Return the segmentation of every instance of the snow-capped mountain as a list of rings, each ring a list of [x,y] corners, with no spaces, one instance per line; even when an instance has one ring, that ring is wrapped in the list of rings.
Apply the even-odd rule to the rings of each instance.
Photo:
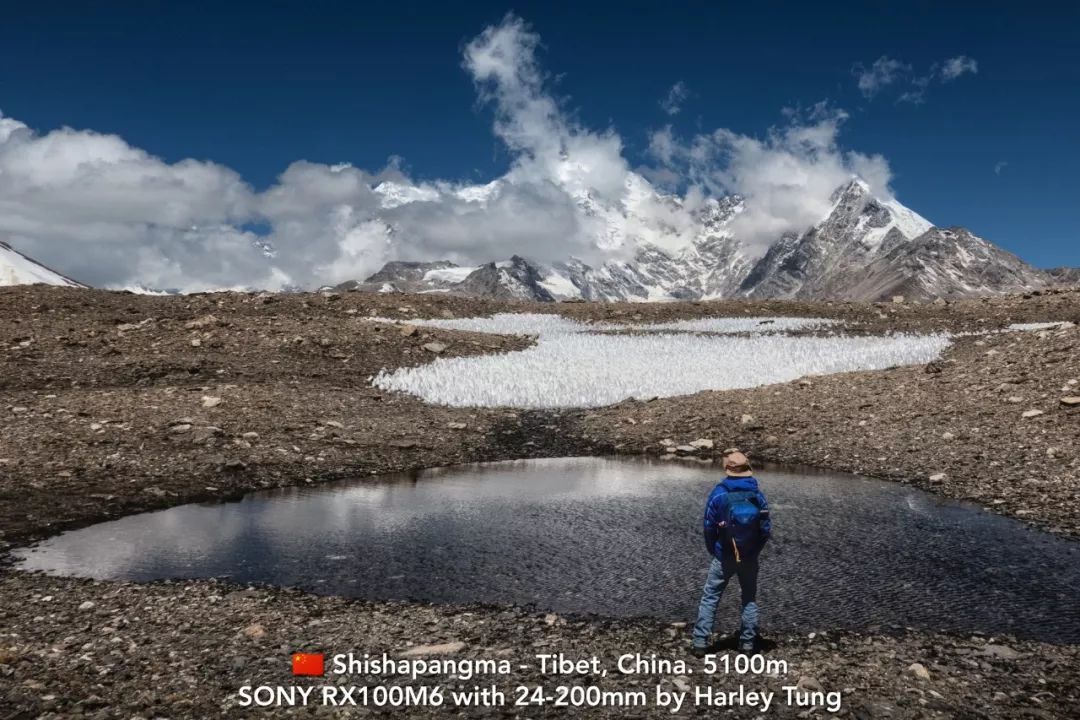
[[[421,262],[393,261],[388,263],[378,272],[370,276],[362,283],[351,281],[339,285],[338,289],[354,289],[364,285],[368,286],[375,285],[377,290],[384,292],[412,292],[430,290],[449,289],[466,278],[476,268],[462,268],[449,261]]]
[[[876,199],[866,184],[855,179],[834,193],[832,207],[825,219],[801,235],[786,235],[772,246],[741,285],[738,295],[767,298],[827,298],[860,300],[889,298],[898,295],[920,299],[951,296],[972,296],[1021,291],[1046,285],[1047,276],[1013,255],[961,228],[941,229],[895,201]]]
[[[453,288],[465,295],[510,299],[536,300],[550,302],[557,298],[545,284],[552,281],[543,276],[540,269],[535,265],[516,255],[507,262],[496,262],[485,264],[472,272]]]
[[[874,197],[865,183],[854,180],[833,193],[831,209],[821,221],[801,234],[786,234],[771,246],[739,287],[740,294],[756,297],[829,297],[846,292],[854,275],[861,273],[879,254],[886,243],[910,241],[934,227],[930,222],[896,202],[883,202]]]
[[[912,298],[956,297],[1023,291],[1051,283],[1050,276],[962,228],[941,229],[893,199],[877,198],[866,183],[856,178],[834,191],[830,209],[818,223],[800,233],[788,233],[776,240],[762,257],[754,257],[731,230],[732,221],[746,206],[739,197],[708,199],[691,213],[691,227],[665,227],[648,208],[666,205],[681,210],[681,199],[658,194],[645,180],[633,174],[623,203],[603,203],[584,190],[576,201],[597,224],[596,246],[620,251],[617,258],[591,265],[574,258],[544,266],[519,257],[470,269],[447,263],[393,263],[361,283],[348,283],[344,286],[388,292],[450,292],[470,295],[539,300],[574,299],[639,301],[735,297],[878,300],[900,295]],[[390,203],[410,202],[390,187],[383,192]],[[484,197],[498,189],[484,185]]]
[[[28,284],[43,284],[74,287],[85,287],[79,283],[44,266],[19,252],[3,241],[0,241],[0,286],[4,286]]]
[[[867,184],[856,178],[836,190],[822,219],[804,231],[782,235],[761,255],[751,252],[732,230],[747,204],[740,197],[709,198],[689,207],[681,197],[661,194],[643,177],[631,172],[620,198],[601,198],[585,186],[571,193],[582,212],[600,260],[592,263],[574,257],[544,265],[519,255],[466,268],[445,260],[430,262],[393,261],[362,281],[349,281],[335,287],[383,292],[439,292],[488,297],[545,301],[573,299],[609,301],[656,301],[734,297],[875,300],[901,295],[912,299],[971,296],[1024,291],[1054,284],[1076,282],[1076,269],[1043,272],[962,228],[940,228],[896,201],[875,196]],[[464,203],[487,204],[502,191],[499,181],[477,186],[430,188],[384,182],[373,188],[384,211],[451,193]],[[0,285],[39,283],[76,287],[81,284],[45,267],[0,241]],[[390,220],[380,220],[395,242],[406,248],[408,242]],[[268,243],[255,248],[271,259],[276,253]]]
[[[577,259],[554,265],[543,273],[545,287],[558,298],[577,297],[589,300],[663,300],[712,298],[732,295],[752,268],[753,262],[740,243],[728,230],[731,220],[744,209],[743,201],[735,196],[718,200],[710,199],[692,213],[695,223],[684,246],[676,250],[668,250],[653,242],[637,240],[631,260],[611,260],[594,268]]]

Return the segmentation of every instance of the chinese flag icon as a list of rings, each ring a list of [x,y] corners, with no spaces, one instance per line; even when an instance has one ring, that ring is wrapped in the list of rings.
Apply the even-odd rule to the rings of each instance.
[[[294,676],[324,676],[324,655],[321,653],[296,653],[292,655],[292,672]]]

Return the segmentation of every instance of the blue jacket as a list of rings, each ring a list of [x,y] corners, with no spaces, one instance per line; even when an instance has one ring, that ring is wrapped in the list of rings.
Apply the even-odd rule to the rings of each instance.
[[[760,527],[761,533],[760,547],[764,547],[771,534],[771,521],[766,497],[760,490],[756,479],[752,477],[727,477],[710,492],[705,508],[703,521],[704,537],[707,549],[715,558],[720,558],[722,554],[731,552],[731,548],[727,547],[725,536],[719,526],[725,515],[725,505],[728,492],[735,491],[755,491],[761,511]]]

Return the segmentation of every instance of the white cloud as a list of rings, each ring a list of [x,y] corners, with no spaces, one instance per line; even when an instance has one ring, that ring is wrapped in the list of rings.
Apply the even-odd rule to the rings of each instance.
[[[912,75],[912,65],[882,55],[868,68],[860,62],[853,65],[853,73],[857,78],[857,84],[864,97],[871,99],[888,86],[893,85],[903,88],[897,96],[896,102],[917,105],[925,103],[927,90],[933,80],[938,80],[942,83],[950,82],[967,73],[974,74],[978,72],[978,62],[968,56],[960,55],[946,60],[941,63],[933,63],[925,74]]]
[[[724,129],[697,135],[685,142],[677,141],[668,127],[653,134],[650,146],[655,158],[665,166],[677,168],[680,174],[712,195],[738,194],[745,199],[746,210],[733,220],[732,232],[752,248],[761,251],[784,233],[801,231],[821,219],[830,210],[832,192],[855,176],[862,177],[880,197],[891,198],[889,187],[891,173],[888,163],[882,156],[842,151],[838,144],[838,134],[848,114],[820,102],[807,112],[788,110],[788,124],[772,128],[762,139]]]
[[[677,81],[670,89],[666,97],[659,102],[661,108],[669,115],[674,116],[681,112],[683,103],[689,98],[689,91],[686,85],[683,81]]]
[[[112,286],[147,285],[188,290],[245,286],[279,288],[287,284],[307,287],[370,275],[389,259],[449,259],[471,265],[520,253],[543,261],[595,255],[596,222],[579,205],[586,196],[617,204],[623,200],[630,172],[616,132],[591,132],[570,121],[545,87],[546,79],[537,57],[539,37],[521,20],[510,15],[500,24],[488,28],[464,48],[464,66],[495,113],[494,131],[515,156],[510,171],[491,188],[450,182],[414,183],[395,161],[373,173],[344,164],[333,166],[302,161],[289,166],[273,186],[257,194],[232,170],[215,164],[187,160],[170,165],[112,135],[66,129],[39,136],[19,122],[0,116],[0,232],[25,252],[90,284]],[[276,249],[270,261],[251,243],[266,240]],[[394,201],[374,190],[383,181],[399,199]],[[244,229],[256,224],[270,228],[264,239]]]
[[[200,289],[251,282],[270,287],[280,283],[262,257],[250,252],[250,236],[237,226],[250,217],[256,198],[247,184],[232,170],[213,163],[188,160],[170,164],[129,145],[117,136],[64,128],[40,136],[13,119],[0,117],[0,232],[26,253],[85,282],[131,284],[140,280],[162,286]]]
[[[669,125],[652,133],[649,139],[649,153],[664,165],[670,165],[678,148],[671,126]]]
[[[956,57],[950,58],[944,61],[940,71],[941,77],[943,82],[948,82],[968,73],[975,74],[978,72],[978,64],[976,60],[964,55],[961,55]]]
[[[389,260],[451,260],[467,266],[520,254],[545,262],[577,256],[589,261],[620,255],[642,238],[670,248],[689,242],[694,227],[691,214],[707,194],[742,193],[749,209],[739,217],[737,231],[758,249],[787,231],[803,229],[827,210],[831,192],[856,172],[886,195],[890,169],[884,158],[841,151],[836,138],[846,114],[819,104],[806,114],[790,112],[787,124],[759,139],[719,128],[682,142],[668,126],[650,137],[651,166],[630,170],[618,132],[581,127],[553,96],[539,58],[540,38],[525,22],[511,14],[464,46],[463,66],[494,115],[493,131],[513,155],[508,173],[483,186],[451,181],[414,182],[396,157],[377,170],[299,161],[286,168],[271,187],[257,193],[232,169],[210,162],[186,160],[170,164],[112,135],[66,128],[42,135],[0,114],[0,233],[21,250],[64,273],[89,284],[114,287],[136,285],[180,289],[313,287],[368,276]],[[681,204],[657,199],[649,182],[683,194]],[[684,96],[686,86],[676,83],[671,98]],[[275,249],[270,259],[259,246],[268,243]]]
[[[885,87],[895,82],[911,71],[911,66],[886,56],[881,56],[871,64],[869,68],[858,62],[853,68],[853,72],[856,76],[858,88],[866,98],[872,98]]]
[[[482,98],[493,105],[496,111],[495,132],[518,157],[508,179],[518,183],[552,181],[572,193],[592,190],[607,198],[617,198],[623,193],[628,167],[622,155],[622,140],[612,129],[598,134],[582,128],[568,119],[555,100],[544,88],[545,77],[536,54],[540,38],[519,18],[509,15],[500,25],[490,27],[466,46],[464,65],[474,79]]]

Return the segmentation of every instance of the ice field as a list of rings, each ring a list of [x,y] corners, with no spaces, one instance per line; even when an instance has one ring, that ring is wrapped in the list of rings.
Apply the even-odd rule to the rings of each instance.
[[[650,325],[585,324],[551,314],[506,314],[485,318],[422,320],[411,324],[482,332],[539,336],[536,345],[522,351],[466,358],[439,358],[427,365],[377,374],[372,383],[381,389],[407,392],[432,403],[454,406],[505,406],[527,408],[596,407],[635,397],[640,399],[690,394],[701,391],[744,388],[789,381],[805,376],[926,363],[938,357],[951,341],[947,334],[867,337],[786,335],[783,331],[830,326],[834,321],[809,318],[719,318]],[[609,334],[605,331],[632,329],[658,332],[637,335]]]

